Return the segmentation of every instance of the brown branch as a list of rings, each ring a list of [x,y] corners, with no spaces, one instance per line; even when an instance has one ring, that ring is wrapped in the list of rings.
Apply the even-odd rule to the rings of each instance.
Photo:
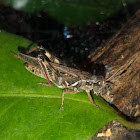
[[[101,45],[99,48],[89,55],[89,59],[96,64],[101,64],[106,65],[111,68],[111,71],[110,76],[107,80],[113,83],[114,83],[114,85],[112,93],[108,93],[113,95],[113,100],[109,100],[109,95],[102,95],[105,99],[116,107],[127,116],[131,116],[136,117],[140,116],[140,8],[131,19],[129,19],[127,23],[122,27],[120,31],[111,38],[106,44],[107,45]]]

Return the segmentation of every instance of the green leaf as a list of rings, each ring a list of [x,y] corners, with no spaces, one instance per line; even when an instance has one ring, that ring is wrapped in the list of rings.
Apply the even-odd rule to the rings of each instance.
[[[6,2],[16,9],[23,10],[30,13],[37,13],[41,11],[47,12],[50,15],[55,18],[62,23],[75,26],[78,25],[83,25],[88,24],[92,22],[101,21],[113,15],[114,14],[123,7],[123,1],[122,0],[115,1],[111,0],[5,0]],[[124,3],[128,5],[135,2],[135,0],[125,0]]]
[[[21,37],[8,33],[2,30],[0,33],[0,82],[0,107],[1,105],[0,114],[0,140],[10,139],[10,140],[14,139],[26,140],[24,139],[33,140],[43,139],[52,140],[52,139],[59,140],[66,140],[64,139],[72,140],[70,139],[79,140],[86,139],[92,137],[98,130],[100,128],[110,121],[119,118],[109,106],[99,97],[95,97],[95,101],[100,107],[100,109],[95,108],[90,102],[86,93],[87,92],[83,92],[72,95],[66,93],[64,105],[61,111],[58,110],[60,106],[61,102],[61,98],[62,90],[58,88],[54,85],[52,87],[48,87],[41,85],[37,85],[37,82],[46,82],[45,79],[40,78],[34,75],[27,71],[24,67],[24,61],[20,60],[11,54],[10,55],[10,51],[18,52],[17,48],[20,46],[27,47],[31,42]]]

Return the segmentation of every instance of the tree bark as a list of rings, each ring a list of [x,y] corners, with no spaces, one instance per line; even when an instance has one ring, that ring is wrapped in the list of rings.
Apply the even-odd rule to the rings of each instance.
[[[139,9],[132,18],[129,19],[126,24],[122,27],[120,31],[104,45],[102,45],[95,50],[94,52],[89,55],[89,59],[96,64],[102,64],[107,67],[110,71],[109,76],[106,77],[106,80],[111,82],[114,84],[112,92],[110,94],[112,95],[113,99],[110,100],[108,95],[103,95],[103,96],[106,100],[112,104],[120,111],[125,115],[131,117],[136,117],[140,116],[140,9]]]

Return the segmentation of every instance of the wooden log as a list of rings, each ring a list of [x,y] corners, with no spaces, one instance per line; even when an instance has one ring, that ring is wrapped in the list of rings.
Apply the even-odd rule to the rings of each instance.
[[[140,9],[139,9],[132,18],[130,18],[127,22],[121,29],[118,33],[113,36],[106,44],[99,47],[92,53],[88,56],[89,59],[96,64],[102,64],[111,70],[109,77],[106,77],[106,81],[107,80],[113,83],[114,85],[112,92],[110,93],[112,96],[107,95],[103,95],[103,99],[104,98],[109,102],[114,105],[117,109],[125,115],[131,117],[136,117],[140,116]],[[114,98],[110,99],[108,99],[112,97]]]

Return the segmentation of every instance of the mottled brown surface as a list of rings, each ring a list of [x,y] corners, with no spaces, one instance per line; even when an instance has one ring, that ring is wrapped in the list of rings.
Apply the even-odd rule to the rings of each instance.
[[[131,116],[136,117],[140,116],[140,10],[138,10],[134,16],[125,24],[119,32],[104,45],[100,46],[97,50],[90,54],[89,57],[92,61],[93,62],[97,64],[102,64],[107,65],[111,68],[111,72],[109,77],[106,79],[108,80],[115,84],[114,85],[113,90],[111,94],[113,95],[113,100],[109,100],[105,94],[104,98],[116,107],[127,116]]]
[[[98,131],[91,139],[92,140],[139,140],[140,138],[140,131],[138,130],[131,129],[127,128],[122,125],[116,120],[112,121],[107,124]]]

